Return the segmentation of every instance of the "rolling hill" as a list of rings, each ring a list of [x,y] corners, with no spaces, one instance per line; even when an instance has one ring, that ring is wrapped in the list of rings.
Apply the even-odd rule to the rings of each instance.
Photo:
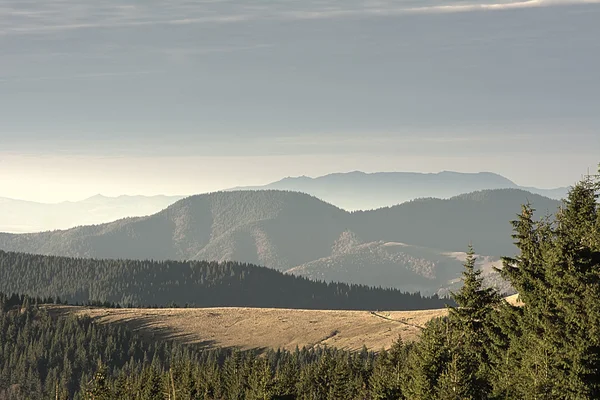
[[[494,189],[519,189],[527,191],[554,199],[563,199],[566,195],[569,188],[541,189],[530,187],[521,187],[505,177],[491,172],[465,173],[446,171],[438,173],[388,172],[365,173],[358,171],[344,173],[336,173],[313,178],[304,176],[298,177],[290,177],[262,186],[240,187],[231,190],[263,190],[267,189],[296,191],[310,194],[346,210],[367,210],[391,206],[419,198],[449,198],[465,193],[476,191]]]
[[[244,350],[255,349],[286,349],[292,351],[296,348],[326,346],[358,352],[364,346],[373,351],[388,349],[400,335],[404,342],[414,341],[418,337],[428,321],[432,319],[447,316],[448,308],[405,311],[379,311],[313,310],[235,307],[201,308],[127,308],[123,309],[57,305],[43,305],[52,316],[74,315],[78,317],[89,317],[102,324],[124,325],[144,336],[162,340],[172,340],[185,345],[194,344],[210,348],[221,347],[236,347]],[[522,305],[516,294],[505,299],[509,304]]]
[[[244,350],[255,349],[286,349],[292,351],[296,348],[325,346],[354,351],[360,351],[364,344],[369,350],[378,351],[384,348],[389,348],[400,335],[405,342],[416,340],[425,325],[430,319],[447,315],[447,308],[429,310],[380,312],[368,311],[275,309],[271,308],[244,308],[136,309],[122,309],[52,305],[44,306],[52,316],[74,315],[80,317],[87,316],[102,324],[124,325],[142,335],[153,339],[172,340],[185,345],[199,345],[210,348],[225,347],[236,347]]]
[[[460,284],[458,274],[466,257],[466,252],[446,252],[424,247],[409,245],[404,243],[379,241],[379,242],[364,243],[356,242],[354,246],[346,248],[342,252],[334,250],[331,256],[319,259],[293,268],[286,272],[314,280],[334,281],[346,281],[350,277],[367,285],[380,286],[387,286],[384,282],[394,282],[405,290],[416,291],[423,293],[431,293],[435,286],[438,295],[445,296],[449,294],[449,290],[457,290]],[[505,293],[511,292],[511,288],[501,280],[493,267],[501,267],[501,262],[498,257],[478,256],[477,264],[483,271],[483,276],[487,283]]]
[[[460,260],[446,253],[463,252],[471,241],[480,254],[492,257],[514,254],[509,221],[520,211],[520,204],[530,201],[542,213],[555,211],[559,205],[557,201],[517,189],[498,189],[471,193],[447,199],[420,199],[392,207],[369,211],[349,213],[307,194],[274,190],[255,191],[218,192],[186,198],[151,216],[125,219],[102,225],[80,227],[69,230],[31,234],[0,234],[0,250],[77,257],[124,259],[243,261],[314,278],[333,279],[349,283],[362,283],[411,291],[420,290],[431,293],[447,287],[450,281],[462,270]]]

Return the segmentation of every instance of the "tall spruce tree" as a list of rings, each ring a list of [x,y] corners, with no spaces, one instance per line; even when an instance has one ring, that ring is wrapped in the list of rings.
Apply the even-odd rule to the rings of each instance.
[[[452,297],[456,304],[456,307],[449,307],[449,318],[452,325],[462,331],[461,338],[461,342],[467,345],[474,350],[478,351],[485,347],[485,337],[484,326],[488,320],[491,313],[500,300],[500,296],[494,288],[484,286],[484,283],[481,270],[476,268],[476,259],[473,247],[470,244],[467,255],[462,276],[463,285],[457,293],[452,292]]]
[[[600,294],[600,229],[597,197],[598,181],[588,177],[573,187],[553,222],[548,218],[536,222],[533,210],[529,205],[524,206],[519,218],[513,224],[519,255],[513,258],[506,258],[501,273],[517,289],[524,306],[518,311],[505,306],[501,318],[495,320],[497,326],[504,326],[503,342],[496,349],[504,347],[506,360],[510,358],[511,367],[516,372],[507,380],[507,366],[502,367],[497,351],[494,366],[504,383],[494,382],[498,393],[507,394],[510,386],[514,397],[529,399],[594,399],[600,397],[600,345],[599,341],[600,317],[598,301]]]
[[[460,290],[452,295],[457,307],[449,307],[448,321],[450,328],[447,347],[450,354],[450,358],[438,385],[438,398],[473,399],[486,399],[490,391],[489,378],[489,360],[487,353],[489,342],[485,327],[489,322],[491,313],[499,302],[500,298],[495,289],[484,286],[482,271],[476,267],[476,260],[474,248],[470,245],[466,257],[462,279],[463,284]]]
[[[555,308],[553,322],[560,331],[555,330],[550,340],[555,344],[553,359],[556,370],[555,379],[555,393],[566,398],[600,398],[600,308],[598,304],[600,297],[600,232],[597,182],[589,176],[573,188],[564,202],[564,206],[557,215],[557,221],[554,233],[554,242],[547,258],[548,271],[547,276],[551,289],[551,302]]]
[[[436,318],[429,321],[423,330],[418,342],[414,346],[407,359],[407,368],[408,374],[407,378],[403,383],[402,392],[406,398],[413,400],[427,400],[436,399],[438,381],[444,372],[445,368],[450,360],[450,353],[448,350],[449,336],[450,332],[447,318]]]

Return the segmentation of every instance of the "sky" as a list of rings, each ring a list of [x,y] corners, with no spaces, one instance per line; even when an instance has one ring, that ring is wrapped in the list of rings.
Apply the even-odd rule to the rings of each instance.
[[[194,194],[237,186],[265,184],[288,176],[316,176],[343,171],[493,171],[522,185],[548,188],[570,185],[600,161],[600,1],[534,0],[519,2],[441,0],[328,0],[272,2],[265,0],[166,0],[81,2],[73,0],[0,0],[0,196],[46,202],[78,200],[97,194]]]

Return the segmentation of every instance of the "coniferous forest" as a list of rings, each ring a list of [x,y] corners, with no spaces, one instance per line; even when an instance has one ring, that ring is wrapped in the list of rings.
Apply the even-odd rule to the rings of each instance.
[[[464,266],[462,288],[452,295],[456,306],[450,307],[448,316],[430,321],[416,342],[404,344],[400,339],[387,351],[355,353],[327,348],[300,349],[296,351],[241,352],[233,349],[204,350],[163,342],[148,342],[121,327],[96,324],[85,318],[51,318],[40,303],[45,301],[16,296],[0,298],[0,399],[316,399],[600,399],[600,216],[598,182],[589,178],[573,187],[559,212],[551,219],[535,219],[535,210],[525,204],[513,224],[517,256],[505,258],[501,273],[519,293],[523,305],[509,305],[493,289],[485,288],[471,248]]]
[[[440,308],[450,301],[436,296],[424,297],[419,294],[404,293],[396,289],[374,288],[363,285],[319,282],[282,273],[268,268],[236,262],[170,261],[103,260],[71,258],[14,253],[0,251],[0,291],[7,293],[18,293],[36,297],[57,297],[69,303],[105,303],[110,305],[164,307],[168,306],[211,307],[239,306],[244,307],[270,307],[303,309],[388,310],[408,310]]]

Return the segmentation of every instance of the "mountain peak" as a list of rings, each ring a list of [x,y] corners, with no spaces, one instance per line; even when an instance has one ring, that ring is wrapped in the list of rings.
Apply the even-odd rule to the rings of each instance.
[[[92,196],[82,201],[99,200],[104,200],[110,198],[107,196],[105,196],[99,193],[97,194]]]

